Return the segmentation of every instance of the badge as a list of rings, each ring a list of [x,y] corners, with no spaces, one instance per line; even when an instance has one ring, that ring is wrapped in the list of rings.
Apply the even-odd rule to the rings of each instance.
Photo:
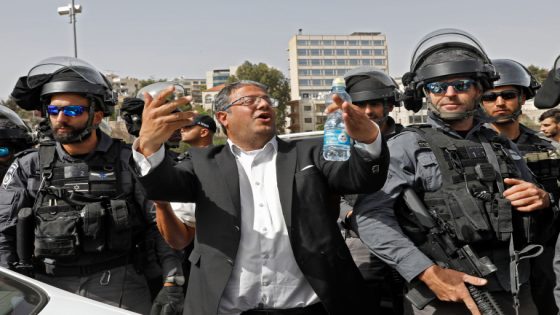
[[[2,182],[2,186],[5,190],[7,188],[10,183],[11,183],[15,173],[19,166],[16,162],[13,162],[10,166],[6,173]]]

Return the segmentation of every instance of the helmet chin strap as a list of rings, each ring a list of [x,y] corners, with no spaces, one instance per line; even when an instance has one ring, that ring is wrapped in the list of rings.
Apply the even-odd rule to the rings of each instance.
[[[374,122],[381,128],[383,124],[387,121],[389,113],[389,107],[388,103],[386,99],[384,99],[383,102],[383,117],[376,119],[374,119]]]
[[[435,106],[430,102],[428,102],[428,110],[432,112],[437,116],[443,120],[448,121],[457,121],[466,119],[469,117],[473,116],[477,112],[476,108],[472,110],[463,112],[443,112],[441,111]]]

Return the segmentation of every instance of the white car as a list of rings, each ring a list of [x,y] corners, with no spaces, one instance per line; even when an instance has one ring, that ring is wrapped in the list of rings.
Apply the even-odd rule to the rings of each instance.
[[[133,312],[122,309],[71,293],[46,284],[2,267],[0,267],[0,315],[18,315],[33,314],[50,315],[69,314],[92,315],[105,314],[109,315],[116,314],[138,314]]]

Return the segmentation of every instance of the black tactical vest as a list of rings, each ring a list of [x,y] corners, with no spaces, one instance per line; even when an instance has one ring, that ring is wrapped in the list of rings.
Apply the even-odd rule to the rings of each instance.
[[[35,221],[35,230],[34,253],[37,258],[49,257],[59,260],[71,260],[92,254],[98,262],[100,254],[108,259],[121,256],[131,250],[137,240],[135,234],[147,223],[133,200],[133,192],[122,191],[120,162],[121,142],[116,139],[106,153],[88,161],[70,162],[57,158],[55,143],[42,144],[39,149],[39,158],[42,182],[34,207]]]
[[[438,191],[424,192],[423,199],[430,212],[460,244],[466,244],[509,241],[514,229],[528,230],[522,235],[514,235],[516,244],[522,245],[528,242],[530,224],[512,209],[510,202],[502,196],[501,191],[508,188],[503,186],[503,178],[510,177],[519,178],[518,171],[509,152],[509,142],[492,131],[484,128],[476,132],[479,141],[455,138],[427,125],[417,125],[406,129],[421,134],[420,147],[429,149],[434,153],[441,172],[442,186]],[[405,210],[401,213],[397,212],[401,225],[410,238],[418,245],[426,241],[423,231],[413,219],[409,211]]]

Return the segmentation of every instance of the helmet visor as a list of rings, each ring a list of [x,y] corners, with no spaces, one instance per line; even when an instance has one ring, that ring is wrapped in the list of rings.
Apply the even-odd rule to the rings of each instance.
[[[27,77],[27,83],[30,88],[35,88],[49,81],[52,76],[58,72],[65,70],[70,70],[81,76],[86,81],[92,84],[99,85],[103,85],[110,89],[105,79],[97,68],[86,62],[77,58],[62,56],[55,57],[51,57],[41,61],[30,70]]]
[[[554,77],[556,81],[560,81],[560,56],[558,56],[558,57],[555,61],[553,69],[555,71],[555,75]]]
[[[28,126],[14,111],[7,107],[2,105],[0,105],[0,117],[5,117],[20,128],[28,131],[32,131],[31,130]]]
[[[446,47],[464,47],[470,50],[478,50],[482,57],[489,61],[486,53],[476,38],[470,34],[464,31],[457,29],[447,28],[434,31],[423,37],[417,45],[413,52],[411,60],[411,71],[415,71],[418,64],[435,49],[440,49]]]

